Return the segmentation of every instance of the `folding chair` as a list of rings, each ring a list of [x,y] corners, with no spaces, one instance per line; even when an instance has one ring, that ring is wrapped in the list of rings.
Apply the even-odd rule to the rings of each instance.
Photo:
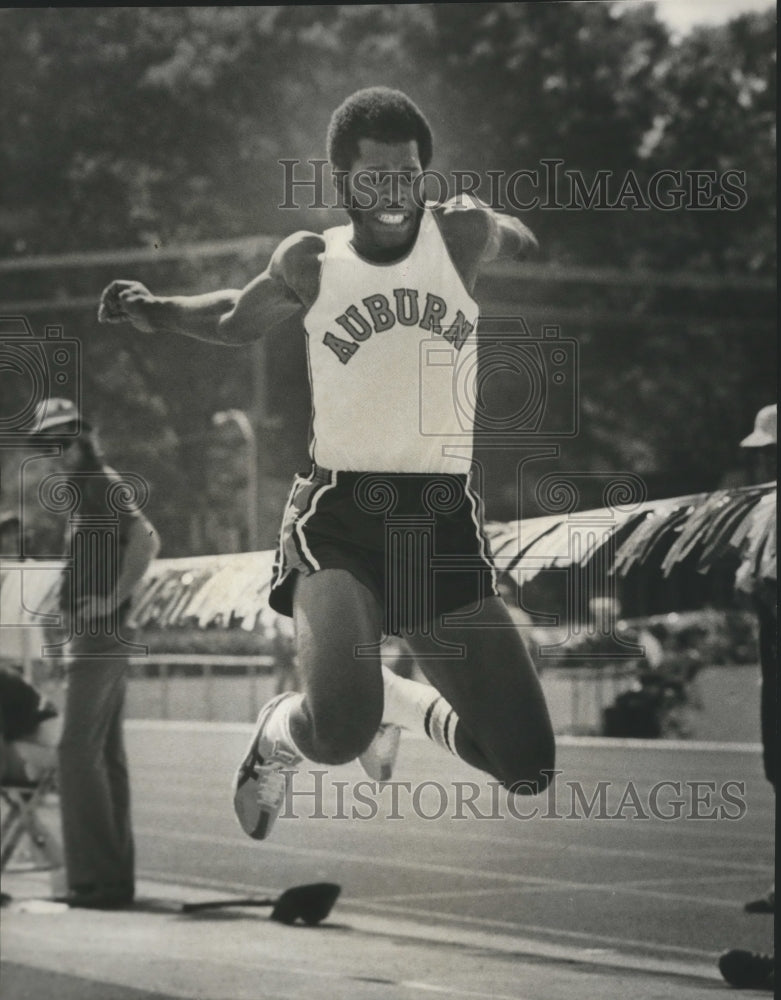
[[[40,869],[55,869],[63,866],[63,857],[60,843],[55,833],[47,827],[38,814],[38,809],[43,805],[45,797],[57,790],[57,776],[56,763],[43,770],[38,780],[34,782],[0,785],[0,797],[3,807],[3,815],[0,827],[0,871],[5,871],[16,854],[22,855],[22,850],[26,848],[24,856],[25,868]]]

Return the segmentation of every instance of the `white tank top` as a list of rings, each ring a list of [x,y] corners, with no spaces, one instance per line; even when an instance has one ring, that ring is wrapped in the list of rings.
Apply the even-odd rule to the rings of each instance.
[[[451,259],[432,212],[425,209],[415,244],[403,259],[386,265],[371,263],[360,257],[351,246],[352,227],[348,225],[324,231],[325,249],[318,295],[305,317],[313,408],[311,454],[314,463],[333,470],[438,473],[467,473],[471,462],[475,395],[469,388],[476,382],[476,330],[479,307],[467,291]]]

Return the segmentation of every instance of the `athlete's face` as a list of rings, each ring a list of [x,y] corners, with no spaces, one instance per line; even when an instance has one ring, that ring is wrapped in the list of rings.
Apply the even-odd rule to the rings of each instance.
[[[365,138],[358,141],[359,153],[348,175],[345,190],[347,211],[353,223],[354,234],[353,243],[358,251],[368,257],[390,257],[403,254],[415,238],[422,210],[419,206],[421,186],[419,179],[422,172],[416,141],[387,143]]]

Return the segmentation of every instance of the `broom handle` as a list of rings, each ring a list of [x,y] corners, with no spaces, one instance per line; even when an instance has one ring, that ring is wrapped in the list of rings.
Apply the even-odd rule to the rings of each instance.
[[[277,900],[273,899],[268,899],[247,898],[245,899],[232,899],[216,900],[192,903],[184,903],[182,906],[182,912],[193,912],[201,910],[217,908],[224,908],[233,906],[254,907],[272,906],[276,904]]]

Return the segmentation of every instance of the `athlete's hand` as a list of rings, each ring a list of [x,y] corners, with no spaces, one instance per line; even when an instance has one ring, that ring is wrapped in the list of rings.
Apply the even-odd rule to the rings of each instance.
[[[522,222],[518,218],[486,209],[483,214],[490,222],[489,236],[483,256],[483,260],[494,260],[498,258],[513,260],[524,260],[540,248],[532,231]]]
[[[98,321],[102,323],[115,323],[129,321],[140,331],[150,333],[155,329],[152,320],[152,307],[159,301],[144,285],[137,281],[115,280],[102,292],[98,312]]]
[[[508,216],[502,216],[502,226],[512,232],[513,251],[512,256],[518,259],[524,259],[534,252],[539,250],[539,245],[537,239],[529,228],[517,218]]]

